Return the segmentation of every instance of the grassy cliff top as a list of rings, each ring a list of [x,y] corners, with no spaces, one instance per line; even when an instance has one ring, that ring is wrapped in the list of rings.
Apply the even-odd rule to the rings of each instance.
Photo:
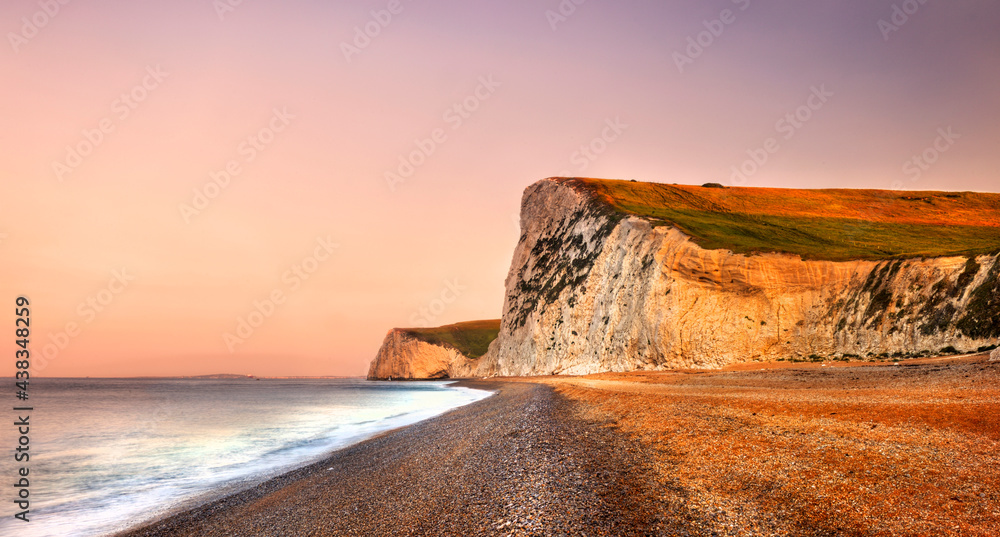
[[[405,328],[401,330],[420,340],[433,344],[453,347],[469,358],[477,358],[486,353],[488,346],[498,335],[500,328],[500,319],[495,320],[470,321],[430,328]]]
[[[982,255],[1000,251],[1000,194],[993,193],[838,189],[795,189],[680,185],[583,178],[559,178],[559,182],[587,191],[620,213],[647,218],[656,225],[673,225],[689,235],[696,244],[707,249],[727,249],[737,253],[779,252],[799,255],[804,258],[839,261],[854,259],[880,259]]]

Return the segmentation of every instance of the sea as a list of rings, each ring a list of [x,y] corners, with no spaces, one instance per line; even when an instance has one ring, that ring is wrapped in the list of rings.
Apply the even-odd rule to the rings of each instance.
[[[30,384],[29,481],[29,523],[16,519],[17,471],[23,465],[13,460],[19,434],[11,423],[19,417],[9,406],[0,410],[7,425],[1,426],[0,495],[0,535],[26,537],[76,537],[106,535],[251,486],[282,473],[320,460],[332,451],[362,441],[383,431],[411,424],[487,397],[491,392],[456,387],[445,381],[374,382],[357,379],[32,379]]]

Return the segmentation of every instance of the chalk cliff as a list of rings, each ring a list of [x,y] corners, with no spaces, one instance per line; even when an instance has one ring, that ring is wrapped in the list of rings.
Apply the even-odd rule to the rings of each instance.
[[[454,348],[428,343],[421,340],[401,329],[392,329],[386,336],[375,358],[371,363],[368,375],[368,379],[436,379],[453,377],[456,368],[468,360]]]
[[[479,358],[486,350],[489,343],[495,339],[500,327],[500,320],[473,321],[431,328],[396,328],[389,331],[370,366],[367,378],[374,380],[399,379],[427,379],[460,378],[473,376]]]
[[[996,208],[973,227],[956,230],[987,238],[986,252],[933,257],[907,256],[904,249],[884,256],[866,254],[860,259],[817,259],[791,254],[703,247],[671,221],[623,211],[584,179],[544,179],[524,192],[520,220],[522,232],[508,275],[499,335],[475,367],[478,375],[544,375],[696,367],[720,367],[730,363],[793,357],[896,356],[975,351],[996,344],[1000,333],[1000,265],[994,244]],[[947,230],[947,222],[904,224],[892,220],[896,205],[881,208],[879,229],[855,228],[866,221],[863,213],[834,233],[853,234],[845,244],[864,243],[877,233],[912,233],[912,243],[921,245],[927,230]],[[921,204],[909,212],[924,218],[945,218],[957,195],[894,197],[892,202]],[[789,235],[789,229],[761,215],[751,223]],[[977,211],[989,211],[996,195],[989,199],[969,198]],[[808,226],[820,222],[808,207],[795,216]],[[709,211],[732,212],[707,195],[702,198]],[[697,196],[696,188],[676,189],[672,195]],[[702,213],[692,212],[691,228],[703,224]],[[442,358],[426,370],[445,371]],[[754,235],[752,225],[736,235]],[[823,239],[809,234],[822,251]]]

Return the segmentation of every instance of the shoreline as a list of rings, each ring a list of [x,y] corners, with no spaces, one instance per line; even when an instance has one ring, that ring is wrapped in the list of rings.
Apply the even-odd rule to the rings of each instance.
[[[255,489],[260,489],[266,492],[284,486],[314,471],[340,452],[380,437],[439,417],[444,414],[438,414],[413,423],[398,425],[371,435],[315,457],[300,462],[301,466],[277,468],[236,481],[225,483],[180,500],[168,508],[160,510],[154,517],[134,522],[124,520],[118,525],[122,528],[99,534],[108,537],[117,537],[129,535],[138,530],[144,530],[173,518],[183,516],[219,503],[228,503],[227,500],[254,496],[250,492]],[[254,380],[252,379],[208,379],[173,377],[152,377],[144,378],[134,377],[127,380],[233,380]],[[454,385],[469,379],[415,379],[421,382],[443,382]],[[363,377],[310,377],[317,380],[336,379],[345,379],[368,380]],[[489,392],[482,399],[488,399],[495,394],[495,389],[478,387],[474,389]],[[477,400],[445,411],[444,415],[456,409],[480,402]],[[284,378],[272,377],[264,380],[285,380]]]
[[[991,535],[1000,530],[1000,479],[993,470],[1000,464],[1000,364],[977,355],[914,363],[821,367],[817,364],[750,369],[611,373],[574,377],[535,377],[456,381],[456,386],[495,391],[495,395],[418,423],[395,429],[335,452],[322,461],[282,475],[239,493],[114,535],[118,537],[206,535],[644,535]]]
[[[204,535],[492,535],[516,531],[531,534],[559,526],[567,532],[604,535],[641,534],[655,523],[637,499],[653,500],[642,480],[631,480],[642,465],[638,459],[623,467],[618,462],[633,459],[640,448],[599,423],[575,417],[571,403],[543,384],[499,381],[460,380],[458,386],[495,391],[494,395],[421,422],[395,429],[334,452],[323,460],[271,479],[249,489],[115,534],[119,537]],[[605,478],[596,480],[591,471]]]

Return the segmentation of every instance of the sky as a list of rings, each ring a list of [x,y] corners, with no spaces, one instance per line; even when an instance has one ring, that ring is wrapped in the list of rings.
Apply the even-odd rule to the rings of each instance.
[[[1000,4],[983,0],[672,0],[395,0],[324,2],[317,0],[11,0],[0,3],[0,122],[0,297],[12,307],[5,319],[14,332],[14,302],[19,295],[29,299],[33,376],[119,376],[233,373],[267,376],[364,375],[388,329],[500,317],[504,279],[517,238],[520,194],[529,184],[549,176],[586,176],[688,184],[712,182],[746,186],[998,191],[1000,164]]]

